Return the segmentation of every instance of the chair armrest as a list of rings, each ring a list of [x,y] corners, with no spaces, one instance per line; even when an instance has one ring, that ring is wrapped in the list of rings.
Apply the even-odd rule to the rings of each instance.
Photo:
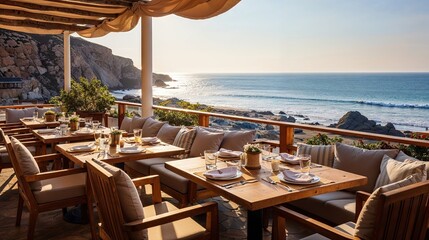
[[[61,154],[57,153],[52,153],[54,154],[49,154],[37,156],[34,156],[34,157],[37,163],[38,162],[42,162],[46,161],[55,160],[60,158],[64,158],[65,157]]]
[[[75,168],[73,169],[66,169],[53,171],[40,173],[32,175],[28,175],[24,176],[25,180],[28,182],[32,182],[49,179],[54,178],[71,175],[81,173],[87,172],[85,168]]]
[[[372,194],[362,191],[358,191],[356,192],[356,196],[355,217],[355,221],[357,221],[357,219],[361,211],[363,206],[366,201],[370,196]]]
[[[186,218],[191,217],[202,214],[206,214],[211,215],[216,218],[216,222],[209,222],[208,224],[206,220],[206,225],[208,228],[215,227],[214,225],[217,225],[217,213],[218,209],[217,207],[217,203],[213,202],[209,202],[200,204],[184,208],[150,217],[145,218],[142,220],[138,220],[124,224],[125,231],[137,231],[160,225],[167,223],[171,223],[171,222]]]
[[[280,229],[273,229],[273,236],[274,235],[279,236],[274,231],[283,232],[284,235],[284,221],[285,219],[289,220],[293,220],[300,223],[313,230],[328,238],[333,239],[353,239],[354,237],[342,231],[336,229],[324,223],[318,221],[314,219],[286,208],[282,206],[276,206],[272,208],[273,210],[273,227],[275,226]],[[279,218],[281,218],[282,224],[279,224]]]
[[[4,130],[4,132],[6,135],[10,135],[22,133],[29,133],[30,131],[30,129],[26,128],[10,128],[12,129],[8,129]]]
[[[11,135],[14,137],[18,139],[27,138],[34,138],[36,137],[32,134],[34,133],[20,133],[22,134],[17,134]]]
[[[137,178],[132,179],[133,182],[136,187],[138,187],[151,184],[152,189],[152,199],[153,203],[158,203],[162,202],[160,180],[158,175],[150,175],[152,176],[148,176]]]

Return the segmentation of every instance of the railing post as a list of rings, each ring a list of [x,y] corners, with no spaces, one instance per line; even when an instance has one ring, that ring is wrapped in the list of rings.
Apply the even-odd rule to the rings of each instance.
[[[124,104],[120,104],[119,102],[118,107],[118,127],[120,127],[125,116],[126,109],[126,105]]]
[[[197,115],[199,116],[199,126],[208,127],[209,125],[209,115],[201,114]]]
[[[280,142],[280,152],[286,152],[290,153],[291,151],[289,147],[288,149],[288,146],[292,146],[294,143],[294,128],[281,125],[280,126],[280,139],[279,144]]]

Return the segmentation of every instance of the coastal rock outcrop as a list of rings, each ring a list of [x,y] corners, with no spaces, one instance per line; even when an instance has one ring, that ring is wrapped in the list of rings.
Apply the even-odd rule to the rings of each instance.
[[[23,80],[23,89],[14,89],[0,90],[0,98],[4,101],[15,99],[24,100],[38,99],[39,100],[46,100],[55,95],[58,95],[64,84],[64,68],[63,35],[36,35],[21,33],[5,30],[0,30],[0,78],[18,77]],[[98,78],[111,89],[121,89],[140,88],[141,84],[141,71],[135,67],[133,61],[130,59],[114,55],[111,49],[85,40],[77,37],[71,37],[71,74],[73,79],[78,79],[84,77],[89,79]],[[163,87],[167,86],[165,82],[173,81],[170,76],[163,74],[153,74],[153,84],[159,86]]]
[[[349,111],[342,117],[340,119],[337,124],[331,124],[330,127],[333,127],[343,129],[359,131],[382,134],[397,136],[404,137],[405,135],[400,131],[396,130],[392,123],[388,123],[384,126],[377,124],[374,120],[370,120],[359,112],[357,111]]]

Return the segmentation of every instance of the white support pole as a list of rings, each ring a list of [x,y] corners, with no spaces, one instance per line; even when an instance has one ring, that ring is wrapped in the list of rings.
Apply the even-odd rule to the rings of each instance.
[[[148,16],[142,16],[141,19],[141,99],[142,103],[141,105],[142,117],[149,117],[153,115],[153,111],[152,107],[153,105],[152,82],[152,22],[152,18]]]
[[[71,62],[70,47],[71,49],[70,40],[70,32],[68,31],[64,31],[63,35],[64,41],[63,39],[64,51],[64,89],[67,93],[70,90],[71,86]]]

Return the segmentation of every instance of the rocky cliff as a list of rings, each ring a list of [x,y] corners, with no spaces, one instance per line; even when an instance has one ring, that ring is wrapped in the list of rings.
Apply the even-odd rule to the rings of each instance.
[[[57,95],[63,87],[64,74],[63,69],[64,64],[63,59],[63,39],[62,35],[34,35],[2,30],[0,30],[0,78],[5,77],[19,77],[23,79],[24,84],[22,89],[16,89],[0,90],[0,99],[5,103],[14,98],[25,100],[30,99],[48,99],[52,96]],[[82,76],[89,79],[98,78],[111,89],[120,89],[139,88],[141,84],[140,75],[140,70],[134,66],[131,59],[113,55],[111,49],[97,44],[92,43],[80,38],[71,37],[71,47],[72,79],[78,79]],[[154,85],[159,86],[165,86],[165,81],[172,81],[168,75],[154,74]]]

